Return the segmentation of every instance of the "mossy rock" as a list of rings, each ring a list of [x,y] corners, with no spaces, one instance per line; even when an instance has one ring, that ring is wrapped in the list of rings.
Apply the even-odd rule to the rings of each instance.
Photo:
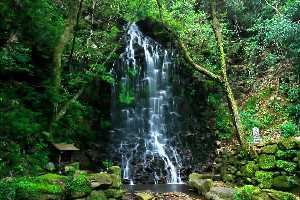
[[[235,190],[234,188],[224,187],[212,187],[209,192],[207,192],[204,196],[208,199],[213,199],[226,200],[230,200],[234,199]]]
[[[271,189],[266,189],[262,191],[266,192],[273,200],[299,200],[299,196],[298,198],[297,196],[293,194],[288,192],[284,192]]]
[[[144,192],[138,192],[140,193],[135,193],[135,195],[137,199],[138,200],[151,200],[155,197],[150,193]]]
[[[121,199],[123,197],[124,193],[125,192],[121,189],[108,189],[104,191],[106,197],[109,198]]]
[[[113,182],[111,175],[105,172],[101,172],[101,173],[90,174],[89,173],[88,178],[91,183],[91,187],[93,188],[97,188],[106,189],[111,186],[112,186]]]
[[[87,200],[107,200],[107,197],[106,197],[104,192],[102,191],[92,191],[91,193],[87,198]]]
[[[261,188],[271,188],[273,183],[273,172],[258,171],[255,173],[255,177],[257,181],[259,184],[258,186]]]
[[[200,194],[204,194],[210,190],[210,189],[213,185],[213,181],[210,179],[202,179],[202,177],[201,175],[196,173],[193,173],[189,175],[189,177],[188,186],[196,191]]]
[[[274,155],[271,155],[263,154],[259,156],[258,159],[258,164],[261,169],[271,169],[275,167],[275,163],[276,159]]]
[[[87,175],[84,173],[74,176],[70,181],[67,182],[66,187],[67,193],[70,197],[75,198],[80,198],[88,195],[92,190],[90,182]]]
[[[297,164],[292,162],[281,160],[277,160],[276,162],[276,166],[280,169],[282,169],[286,171],[287,172],[291,173],[295,172],[296,168],[297,168]]]
[[[267,154],[273,154],[277,151],[278,147],[278,145],[276,144],[272,144],[274,145],[268,145],[261,148],[261,152]]]
[[[270,198],[269,199],[268,195],[263,194],[260,188],[257,187],[252,185],[246,185],[236,190],[235,195],[234,194],[235,198],[233,199],[250,200],[269,200]]]
[[[223,176],[223,180],[226,182],[230,182],[229,183],[234,181],[235,179],[235,175],[231,174],[226,174]]]
[[[286,190],[291,189],[297,185],[297,181],[295,176],[290,176],[282,175],[284,176],[279,176],[274,178],[273,181],[273,186],[275,189]]]
[[[253,177],[255,173],[256,170],[257,172],[257,168],[258,168],[255,162],[253,161],[249,161],[244,167],[243,165],[242,171],[242,175],[243,175],[247,177]]]
[[[205,179],[212,179],[213,177],[213,175],[211,174],[206,173],[202,174],[198,173],[191,173],[189,176],[189,180]]]
[[[300,152],[299,150],[278,150],[276,153],[276,157],[282,159],[291,159],[297,156],[297,153]]]
[[[47,181],[43,181],[40,179],[35,178],[37,177],[23,177],[13,180],[13,181],[11,186],[15,188],[16,194],[15,199],[19,200],[36,200],[59,199],[63,197],[64,195],[64,186],[56,183],[50,183]]]
[[[288,137],[290,138],[286,138],[282,139],[280,145],[281,143],[282,148],[287,149],[293,149],[297,147],[298,146],[297,144],[298,140],[297,140],[293,137]]]
[[[296,145],[297,143],[297,148],[300,149],[300,136],[294,138]]]
[[[68,180],[68,177],[66,176],[61,175],[52,173],[47,173],[49,174],[46,174],[36,177],[36,180],[39,181],[46,183],[55,184],[62,184]]]
[[[121,168],[118,166],[113,166],[108,169],[108,173],[113,174],[117,176],[121,176]]]

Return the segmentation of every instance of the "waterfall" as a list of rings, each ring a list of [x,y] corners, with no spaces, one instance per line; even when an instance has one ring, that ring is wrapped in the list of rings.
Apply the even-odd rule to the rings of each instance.
[[[139,173],[144,175],[148,172],[150,178],[155,183],[161,182],[164,175],[166,183],[181,183],[180,171],[181,165],[181,158],[177,152],[174,138],[166,120],[171,118],[173,123],[179,123],[176,103],[172,95],[172,84],[170,78],[173,68],[175,64],[172,62],[173,54],[171,50],[165,49],[151,38],[146,36],[141,32],[136,24],[132,24],[128,29],[128,34],[125,51],[121,56],[121,64],[113,69],[117,80],[121,80],[113,87],[113,102],[118,102],[122,98],[128,100],[127,104],[118,105],[114,103],[113,113],[114,117],[113,124],[121,133],[122,141],[118,150],[122,157],[122,168],[123,178],[133,184]],[[137,172],[137,168],[142,164],[142,172]]]

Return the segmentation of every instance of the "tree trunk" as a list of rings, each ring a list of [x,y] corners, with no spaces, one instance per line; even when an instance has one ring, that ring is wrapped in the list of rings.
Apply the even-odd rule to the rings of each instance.
[[[72,41],[72,45],[70,54],[69,59],[69,65],[73,64],[72,63],[73,55],[75,49],[76,35],[79,24],[80,16],[82,8],[83,0],[80,0],[79,8],[78,9],[76,19],[76,24],[74,28],[74,32]],[[72,71],[71,67],[70,66],[70,71]]]
[[[64,30],[57,43],[53,50],[53,68],[54,66],[53,73],[53,95],[55,95],[55,98],[53,104],[53,117],[51,122],[50,123],[50,127],[51,125],[53,120],[58,110],[58,103],[56,99],[59,95],[61,87],[62,65],[62,58],[65,46],[69,41],[72,36],[73,30],[76,23],[76,16],[79,5],[79,1],[78,0],[72,1],[73,0],[68,0],[67,11],[67,18],[65,21],[65,26]]]
[[[226,62],[225,59],[225,55],[223,46],[221,30],[219,21],[218,20],[216,14],[216,2],[215,0],[211,0],[211,5],[212,23],[217,43],[219,49],[220,57],[220,61],[222,72],[224,88],[226,92],[228,103],[228,105],[230,109],[232,118],[236,132],[239,143],[243,145],[244,144],[243,135],[243,131],[240,118],[237,104],[228,79]]]

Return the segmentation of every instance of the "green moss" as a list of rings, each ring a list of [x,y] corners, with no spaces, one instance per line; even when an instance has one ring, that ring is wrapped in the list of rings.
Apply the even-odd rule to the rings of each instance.
[[[16,189],[15,185],[11,183],[11,181],[4,180],[0,180],[0,200],[4,200],[11,199],[11,200],[16,199]]]
[[[281,141],[282,146],[286,149],[291,149],[295,148],[297,144],[296,145],[295,138],[291,137],[290,138],[286,138]]]
[[[256,180],[258,181],[260,189],[261,188],[271,188],[272,186],[273,179],[271,178],[273,178],[273,174],[272,172],[258,171],[255,174]]]
[[[285,192],[274,190],[265,190],[272,199],[281,200],[298,200],[299,198],[295,196],[295,195],[291,193]]]
[[[10,199],[10,198],[6,198],[9,197],[15,196],[12,199],[21,200],[35,200],[40,199],[41,196],[46,195],[50,195],[53,197],[59,198],[59,197],[63,196],[64,190],[64,189],[63,185],[54,183],[50,183],[47,181],[42,180],[38,178],[32,177],[20,177],[22,178],[11,179],[10,181],[0,184],[0,196],[2,199],[1,195],[7,197],[3,199]],[[3,185],[6,185],[7,188],[2,188]],[[5,194],[2,193],[6,191],[7,193]]]
[[[108,189],[104,191],[106,197],[109,198],[121,199],[124,194],[124,191],[121,189]]]
[[[257,168],[257,167],[254,161],[251,161],[249,162],[244,166],[243,171],[243,175],[249,177],[250,177],[254,176],[255,172]]]
[[[114,174],[109,175],[111,176],[112,184],[112,188],[121,188],[122,184],[122,182],[121,177]]]
[[[269,154],[273,154],[277,151],[278,147],[277,144],[272,144],[274,145],[268,145],[261,148],[261,152],[264,153]]]
[[[261,193],[261,192],[260,188],[256,187],[252,185],[246,185],[240,188],[235,191],[234,200],[252,200],[252,197],[257,195]]]
[[[121,168],[118,166],[113,166],[108,169],[108,173],[118,175],[116,176],[121,176]]]
[[[67,181],[66,187],[67,191],[69,194],[78,193],[90,193],[91,191],[90,183],[88,178],[86,174],[81,174],[74,176],[68,183]]]
[[[297,185],[296,177],[292,176],[288,176],[282,175],[284,176],[279,176],[274,178],[273,180],[273,184],[274,188],[282,190],[286,189],[290,189]]]
[[[102,191],[92,191],[91,193],[87,198],[87,200],[107,200],[107,197],[106,197],[104,192]]]
[[[235,176],[232,174],[225,174],[223,178],[224,181],[227,182],[233,182],[235,180]]]
[[[276,166],[281,169],[283,169],[288,172],[294,172],[296,170],[297,166],[298,165],[292,162],[281,160],[277,160],[276,162]]]
[[[50,173],[48,174],[42,175],[37,177],[36,179],[39,181],[51,183],[59,183],[67,181],[68,178],[65,176],[64,176],[57,174]]]
[[[263,154],[259,156],[258,160],[258,164],[261,169],[271,169],[275,167],[275,162],[276,160],[274,155],[269,155]]]
[[[276,157],[283,159],[296,157],[297,156],[297,152],[299,151],[296,150],[278,150],[276,153]]]

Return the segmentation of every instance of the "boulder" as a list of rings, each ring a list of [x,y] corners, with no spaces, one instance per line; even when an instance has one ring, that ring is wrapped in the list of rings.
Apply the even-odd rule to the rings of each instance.
[[[269,189],[264,189],[263,191],[267,193],[273,200],[300,200],[300,198],[295,195],[291,193],[285,192]]]
[[[278,148],[277,144],[275,144],[271,145],[264,146],[261,148],[261,152],[267,154],[274,154],[277,150]]]
[[[261,189],[255,186],[251,185],[246,185],[242,187],[237,189],[235,193],[235,198],[232,199],[249,199],[254,200],[252,199],[259,200],[269,200],[268,195],[263,195]]]
[[[101,172],[101,173],[90,174],[89,173],[88,178],[91,183],[91,187],[94,189],[99,188],[106,189],[111,186],[112,186],[113,182],[111,175],[105,172]]]
[[[276,153],[276,157],[282,159],[288,159],[293,158],[297,156],[297,150],[278,150]]]
[[[234,199],[235,189],[231,188],[223,187],[212,187],[209,192],[206,193],[205,196],[208,200],[230,200]]]
[[[227,173],[227,175],[226,173],[223,177],[223,180],[226,182],[233,182],[235,179],[235,175]]]
[[[104,192],[102,191],[92,191],[91,193],[87,198],[87,200],[107,200],[107,197],[106,197]]]
[[[258,171],[255,173],[255,177],[258,183],[259,183],[259,187],[262,188],[271,188],[273,183],[273,172]]]
[[[258,159],[258,164],[261,169],[271,169],[275,167],[275,162],[276,160],[274,155],[271,155],[263,154],[259,156]]]
[[[135,193],[135,197],[136,195],[137,200],[151,200],[155,197],[150,193],[145,192],[141,192],[139,193]]]
[[[209,191],[213,184],[213,181],[210,179],[202,179],[202,176],[200,174],[192,173],[189,177],[188,186],[193,189],[197,191],[200,194],[204,194]]]
[[[121,168],[118,166],[113,166],[108,169],[108,173],[113,174],[117,176],[121,176]]]
[[[296,186],[297,182],[296,177],[292,176],[288,176],[284,175],[283,176],[279,176],[274,178],[273,181],[273,186],[275,189],[286,190],[290,189]]]
[[[255,173],[255,172],[257,169],[258,168],[254,161],[249,161],[242,169],[242,175],[248,177],[253,177]]]
[[[124,191],[121,189],[108,189],[104,191],[106,197],[108,198],[121,199],[123,196],[124,195]]]
[[[288,137],[290,138],[286,138],[282,139],[281,144],[281,146],[285,149],[293,149],[297,147],[298,145],[297,146],[298,139],[297,139],[293,137]]]
[[[277,160],[276,162],[276,166],[281,169],[286,170],[284,171],[292,173],[295,172],[296,168],[297,168],[297,164],[292,162],[281,160]]]

